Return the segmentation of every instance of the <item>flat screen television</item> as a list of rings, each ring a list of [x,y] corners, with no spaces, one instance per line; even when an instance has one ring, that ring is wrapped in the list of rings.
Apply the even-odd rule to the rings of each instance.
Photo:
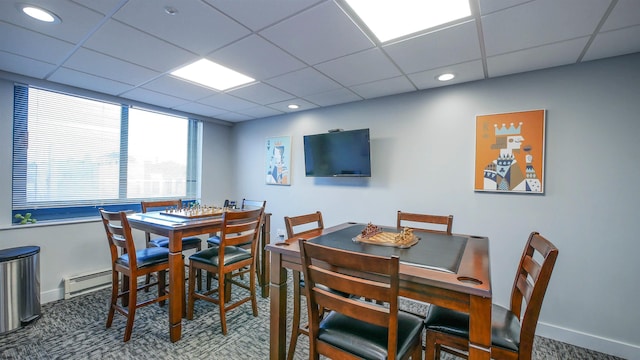
[[[369,129],[358,129],[360,130],[342,131],[338,131],[304,136],[305,173],[307,177],[371,177],[370,142]]]

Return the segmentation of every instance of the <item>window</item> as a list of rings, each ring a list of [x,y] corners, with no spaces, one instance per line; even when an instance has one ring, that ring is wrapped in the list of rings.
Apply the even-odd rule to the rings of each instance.
[[[191,201],[197,197],[198,179],[195,169],[198,159],[197,142],[200,125],[198,121],[166,114],[29,87],[16,84],[14,94],[13,210],[13,214],[30,212],[37,220],[45,220],[98,215],[96,208],[110,205],[114,208],[138,209],[140,200],[156,198],[180,198]]]

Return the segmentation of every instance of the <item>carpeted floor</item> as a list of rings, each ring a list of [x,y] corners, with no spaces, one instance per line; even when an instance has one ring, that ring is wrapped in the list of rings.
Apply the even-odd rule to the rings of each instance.
[[[0,359],[183,359],[187,360],[204,359],[269,359],[269,299],[258,297],[259,317],[252,317],[250,304],[245,304],[227,313],[228,335],[222,336],[216,304],[196,300],[194,320],[183,320],[181,340],[172,344],[169,339],[167,307],[160,307],[155,304],[137,310],[131,341],[123,343],[125,317],[116,314],[112,328],[105,328],[109,290],[105,289],[70,299],[44,304],[42,308],[42,317],[33,323],[11,332],[0,335]],[[537,336],[533,359],[598,359],[617,360],[618,358]],[[301,335],[294,360],[308,359],[308,339]],[[415,311],[425,310],[420,306],[404,301],[403,306]],[[456,359],[449,356],[442,359]],[[291,289],[289,299],[291,303]]]

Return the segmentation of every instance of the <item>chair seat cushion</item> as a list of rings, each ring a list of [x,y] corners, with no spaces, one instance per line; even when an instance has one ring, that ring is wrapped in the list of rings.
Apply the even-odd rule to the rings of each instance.
[[[211,246],[219,246],[221,241],[220,237],[216,235],[215,235],[207,239],[207,243]],[[243,246],[251,244],[251,242],[247,242],[247,243],[240,244],[237,246]]]
[[[190,261],[194,261],[214,266],[219,266],[219,247],[211,247],[193,254],[189,258]],[[228,265],[251,258],[251,253],[248,251],[242,248],[231,246],[224,247],[224,265]]]
[[[364,322],[333,311],[324,317],[320,324],[320,328],[318,336],[319,339],[334,346],[366,359],[388,359],[387,351],[388,331],[387,327],[382,327]],[[423,324],[423,319],[411,314],[403,312],[399,312],[398,319],[398,335],[397,358],[403,358],[410,349],[414,341],[420,341]]]
[[[517,352],[520,344],[520,323],[517,317],[509,310],[501,306],[492,304],[492,345]],[[467,339],[469,338],[469,318],[468,314],[433,305],[431,305],[426,315],[425,324],[425,328]]]
[[[158,247],[153,247],[136,251],[137,267],[141,268],[165,262],[168,262],[169,252],[168,248]],[[129,267],[129,254],[124,254],[117,259],[116,263]]]
[[[182,238],[182,244],[183,248],[194,248],[201,244],[201,238],[193,236],[191,237],[186,237]],[[149,245],[155,247],[162,247],[169,248],[169,239],[166,237],[158,237],[150,240]]]

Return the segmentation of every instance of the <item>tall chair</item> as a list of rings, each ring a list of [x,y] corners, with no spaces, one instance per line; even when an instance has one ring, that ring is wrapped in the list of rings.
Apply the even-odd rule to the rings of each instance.
[[[293,311],[292,328],[290,344],[287,355],[288,360],[293,359],[299,335],[303,334],[308,336],[308,325],[300,326],[301,310],[301,296],[304,286],[304,281],[301,280],[301,276],[299,271],[293,270]],[[324,229],[324,225],[321,211],[315,211],[317,212],[298,216],[284,217],[284,220],[288,238],[292,238],[303,235],[310,232]]]
[[[162,247],[147,248],[140,250],[136,250],[130,226],[125,212],[111,212],[100,209],[101,218],[106,232],[111,257],[112,275],[112,289],[106,327],[110,328],[116,311],[126,316],[127,320],[124,336],[125,343],[131,338],[136,309],[159,302],[162,306],[168,297],[165,280],[169,265],[168,261],[169,249]],[[158,297],[137,303],[137,291],[147,288],[158,285]],[[137,279],[141,276],[145,276],[152,273],[158,273],[158,282],[138,286]],[[120,289],[119,274],[123,274],[122,289]],[[122,297],[122,305],[117,304]]]
[[[435,215],[411,213],[399,211],[397,213],[397,228],[408,227],[423,231],[450,234],[452,233],[453,215],[444,216],[442,215]],[[420,228],[413,225],[416,223],[421,223],[425,225],[435,225],[428,228]],[[402,225],[407,223],[406,222],[412,223],[409,225]]]
[[[301,263],[306,284],[305,289],[308,301],[310,350],[310,358],[319,359],[319,354],[334,359],[406,359],[421,360],[422,356],[421,340],[424,319],[398,310],[399,280],[399,260],[397,256],[383,257],[354,252],[323,246],[300,239]],[[346,297],[327,290],[326,286],[354,296]],[[365,302],[358,298],[367,296],[376,302]],[[321,309],[332,309],[321,319]]]
[[[492,304],[492,343],[491,354],[493,359],[532,359],[532,354],[535,331],[544,297],[558,254],[558,249],[552,243],[536,232],[531,232],[523,252],[516,274],[511,293],[510,308]],[[432,305],[429,310],[425,321],[426,329],[426,354],[425,359],[440,359],[440,350],[465,358],[466,354],[461,352],[468,348],[469,322],[468,314]]]
[[[227,212],[223,213],[222,227],[220,233],[220,246],[211,247],[189,256],[189,283],[187,313],[187,319],[193,319],[194,301],[199,298],[219,305],[222,333],[227,334],[226,312],[237,307],[242,304],[250,301],[252,305],[253,315],[257,317],[258,313],[256,298],[256,260],[258,238],[264,207],[252,210]],[[194,276],[198,268],[217,275],[218,287],[201,293],[196,292],[194,286]],[[225,303],[225,295],[227,291],[231,291],[231,285],[235,285],[248,291],[248,295],[228,304]],[[239,274],[238,270],[249,267],[249,286],[234,279]],[[251,244],[248,250],[243,247],[247,243]]]
[[[159,211],[171,209],[182,209],[182,199],[178,199],[174,200],[142,201],[141,208],[142,213],[145,213],[149,211]],[[169,248],[169,240],[167,237],[159,236],[152,236],[149,232],[145,232],[146,247],[158,247]],[[183,251],[192,249],[200,252],[202,241],[198,236],[182,237],[182,247]],[[201,273],[198,271],[197,276],[198,280],[197,285],[199,290],[201,290]],[[147,276],[145,283],[150,283],[150,276]]]

